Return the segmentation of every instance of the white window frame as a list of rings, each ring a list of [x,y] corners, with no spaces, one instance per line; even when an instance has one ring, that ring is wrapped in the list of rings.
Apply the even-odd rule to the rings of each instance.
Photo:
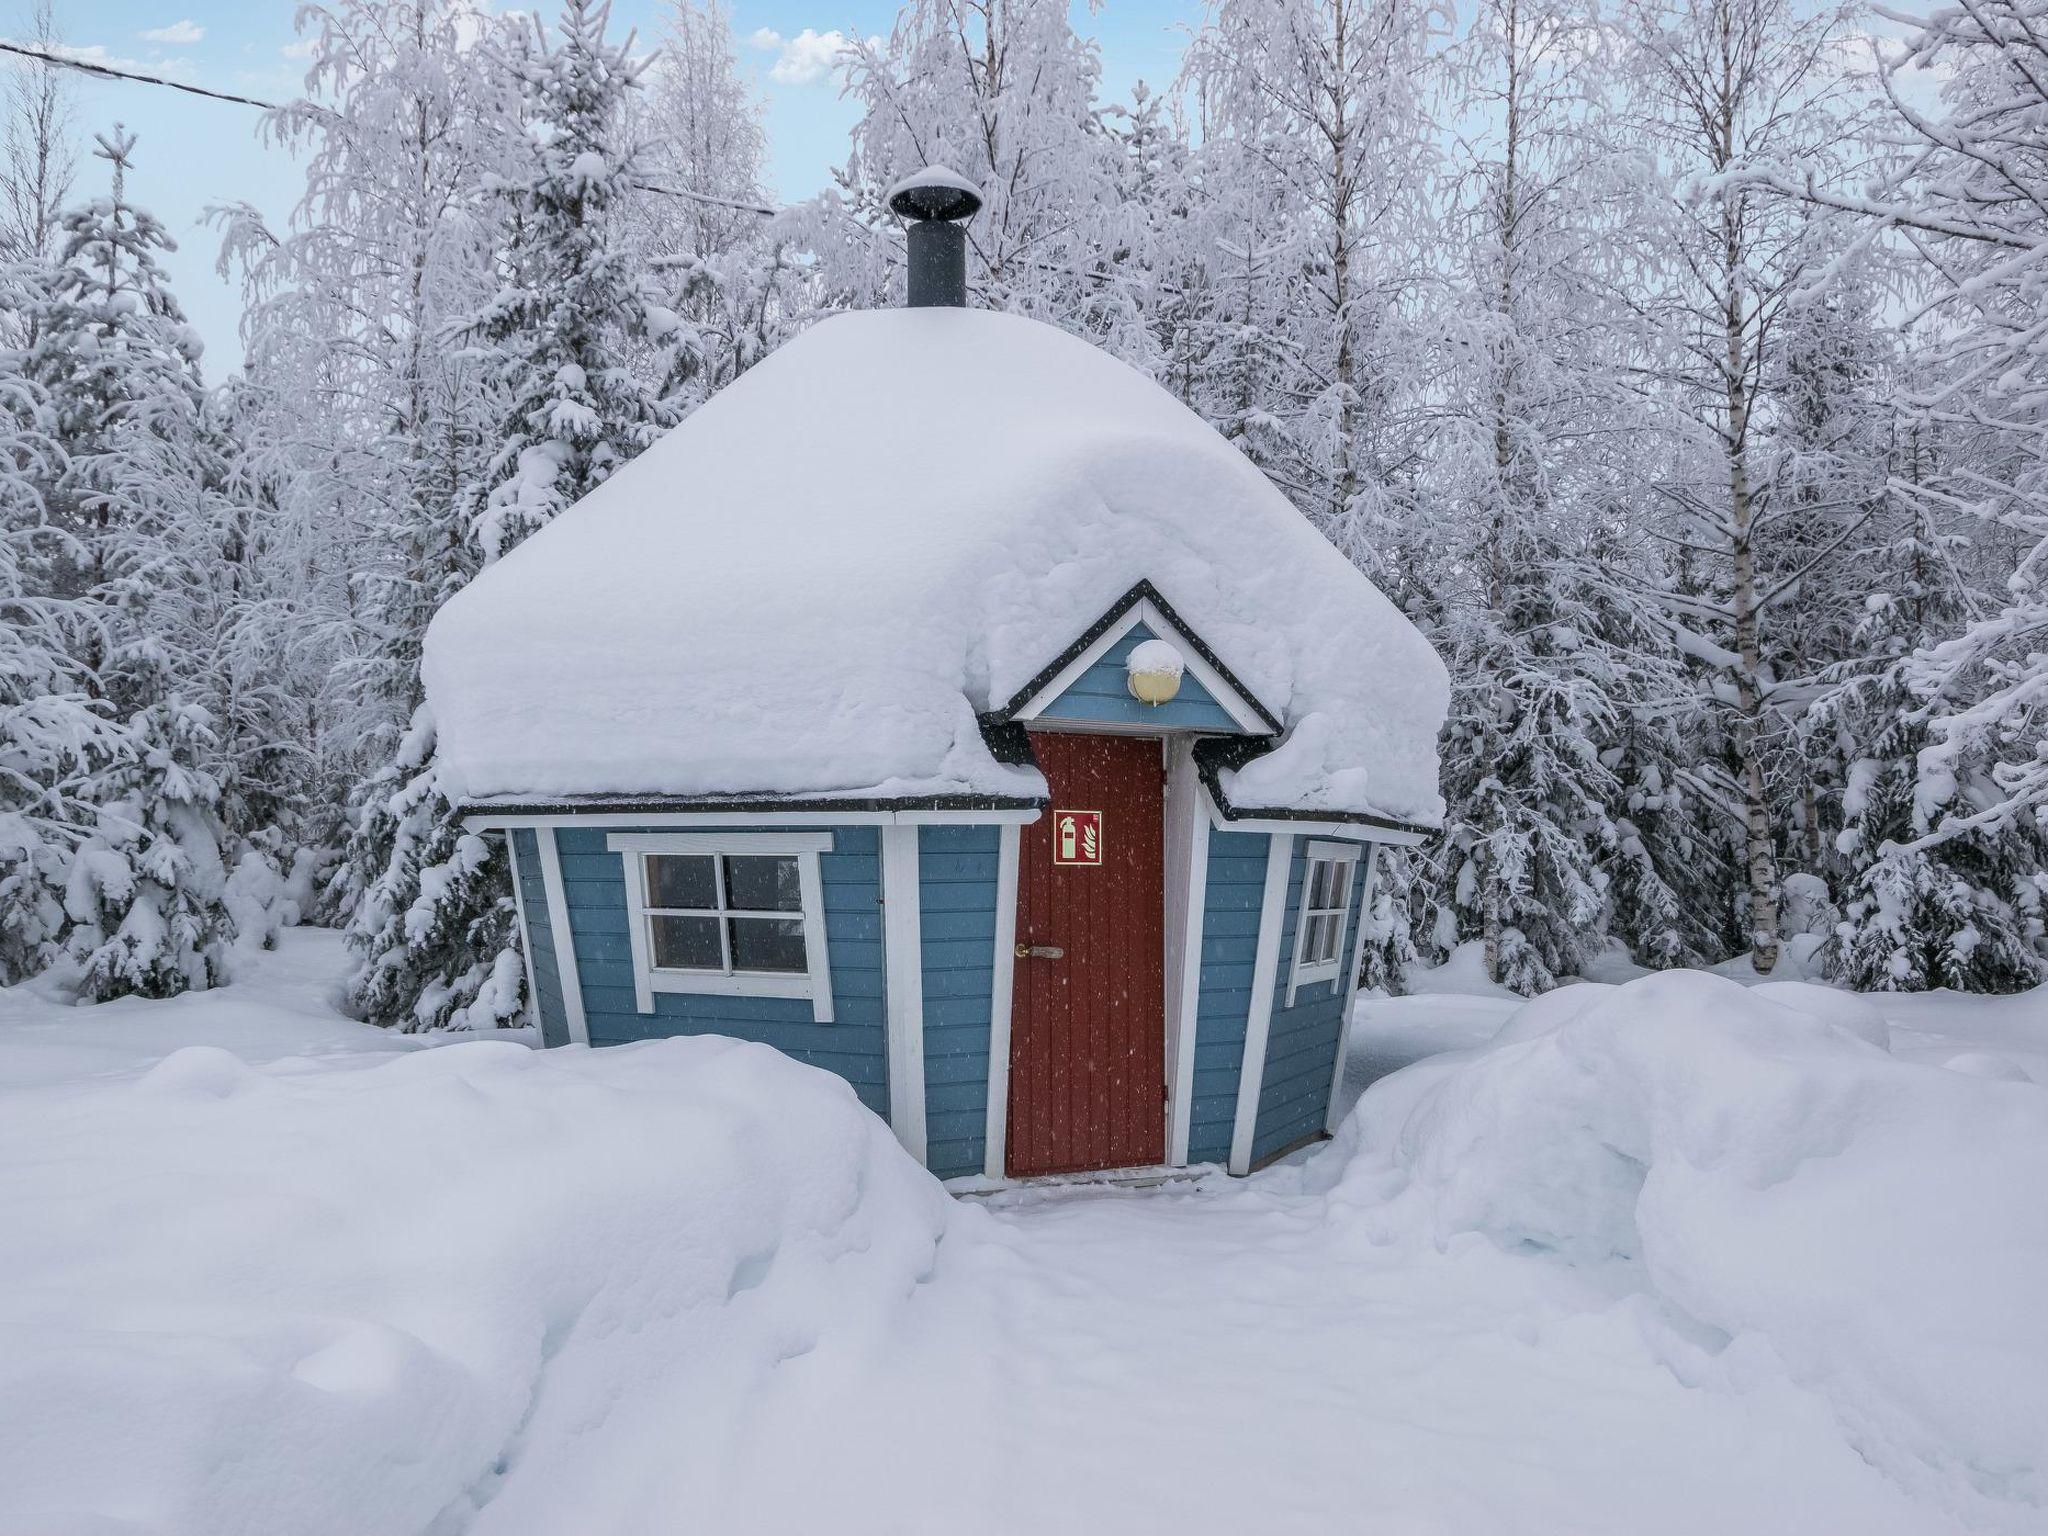
[[[631,950],[638,1012],[653,1014],[655,993],[802,998],[810,1000],[815,1023],[835,1022],[819,856],[834,846],[831,832],[774,833],[734,832],[609,833],[606,847],[623,855]],[[647,857],[656,856],[793,857],[797,859],[807,968],[806,972],[776,973],[658,969],[652,963]]]
[[[1296,931],[1285,1007],[1293,1007],[1301,987],[1339,979],[1347,952],[1346,935],[1361,849],[1357,844],[1311,841],[1305,845],[1300,901],[1296,917]],[[1311,916],[1337,916],[1337,934],[1331,959],[1310,964],[1304,960]],[[1310,908],[1309,901],[1314,885],[1314,869],[1318,861],[1338,865],[1342,872],[1337,906]]]

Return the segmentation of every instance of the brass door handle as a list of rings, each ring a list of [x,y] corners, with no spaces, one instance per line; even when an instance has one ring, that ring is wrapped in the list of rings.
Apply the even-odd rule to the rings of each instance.
[[[1018,943],[1015,947],[1015,953],[1018,958],[1049,959],[1063,959],[1065,952],[1062,947],[1050,945],[1036,945],[1025,943]]]

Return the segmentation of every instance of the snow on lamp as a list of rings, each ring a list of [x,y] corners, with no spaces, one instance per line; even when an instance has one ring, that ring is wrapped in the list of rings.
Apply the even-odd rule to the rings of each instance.
[[[1170,643],[1157,639],[1147,639],[1132,649],[1126,664],[1128,689],[1132,696],[1149,705],[1159,705],[1171,701],[1179,692],[1185,667],[1181,653]]]

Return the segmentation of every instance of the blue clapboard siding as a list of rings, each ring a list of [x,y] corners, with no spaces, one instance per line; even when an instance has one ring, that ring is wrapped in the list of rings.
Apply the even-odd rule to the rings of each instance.
[[[1238,733],[1240,728],[1191,672],[1184,675],[1179,696],[1163,705],[1148,705],[1131,696],[1127,685],[1126,664],[1131,651],[1140,643],[1155,636],[1142,622],[1115,644],[1041,712],[1042,719],[1142,725],[1157,729],[1191,729]]]
[[[1304,894],[1308,838],[1297,838],[1281,935],[1273,1010],[1252,1147],[1253,1166],[1323,1131],[1336,1057],[1344,1036],[1342,1013],[1345,976],[1341,967],[1336,979],[1302,986],[1291,1009],[1287,1005],[1297,927]],[[1354,875],[1342,951],[1346,966],[1364,900],[1365,849],[1361,848]]]
[[[924,826],[919,829],[920,904],[927,1123],[927,1167],[941,1178],[983,1172],[985,1150],[999,829],[993,826]]]
[[[512,855],[516,864],[532,973],[531,979],[544,1047],[567,1045],[569,1036],[555,944],[548,917],[537,833],[528,827],[510,831]]]
[[[1266,835],[1211,829],[1198,996],[1194,1084],[1191,1104],[1189,1161],[1225,1163],[1229,1155],[1242,1063],[1270,838]]]
[[[637,1012],[627,922],[624,856],[606,849],[608,830],[567,827],[557,830],[565,892],[591,1044],[604,1045],[672,1035],[720,1034],[760,1042],[847,1079],[870,1110],[887,1117],[887,1088],[879,838],[874,827],[833,828],[834,847],[820,858],[836,1023],[814,1023],[810,1000],[655,993],[653,1014]]]

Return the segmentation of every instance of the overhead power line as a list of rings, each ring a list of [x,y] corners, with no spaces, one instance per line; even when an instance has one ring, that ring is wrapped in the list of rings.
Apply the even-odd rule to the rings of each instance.
[[[0,39],[0,50],[52,66],[69,69],[93,76],[163,87],[205,98],[274,111],[279,109],[278,104],[246,96],[217,91],[158,76],[123,70],[67,56],[34,49]],[[635,181],[638,190],[685,199],[708,205],[765,216],[774,216],[779,210],[767,206],[723,198],[686,189]]]
[[[89,75],[165,87],[200,97],[276,111],[276,104],[250,97],[212,90],[166,78],[122,70],[60,54],[55,54],[0,40],[0,51],[15,54],[47,65],[69,69]]]

